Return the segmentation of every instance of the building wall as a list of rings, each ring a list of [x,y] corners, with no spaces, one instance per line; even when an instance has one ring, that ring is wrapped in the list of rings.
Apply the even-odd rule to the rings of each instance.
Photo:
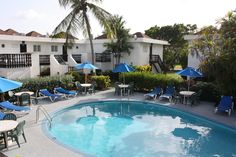
[[[27,68],[10,68],[12,69],[4,68],[0,68],[0,75],[1,77],[5,77],[11,79],[22,79],[29,78],[31,77],[30,73],[31,75],[31,70],[28,66]]]
[[[32,61],[32,67],[28,68],[5,69],[4,68],[0,70],[0,75],[4,75],[7,77],[36,77],[40,75],[39,55],[50,55],[50,71],[51,75],[55,75],[62,74],[66,73],[68,70],[68,66],[74,66],[76,63],[71,56],[71,54],[82,54],[81,62],[91,62],[91,55],[92,57],[91,51],[90,44],[88,40],[78,40],[74,43],[72,48],[67,51],[69,55],[67,65],[60,65],[54,57],[54,55],[60,55],[64,54],[62,49],[65,42],[65,40],[63,39],[37,38],[39,37],[14,36],[1,36],[0,34],[0,54],[7,53],[20,53],[20,44],[24,41],[27,46],[27,53],[31,53]],[[130,54],[122,53],[121,62],[124,62],[128,64],[137,65],[144,65],[149,64],[150,43],[153,43],[153,47],[152,54],[159,54],[162,59],[163,57],[163,45],[169,44],[167,42],[151,39],[131,39],[130,41],[133,47]],[[111,42],[107,39],[103,39],[99,40],[93,40],[94,50],[95,53],[102,53],[107,49],[102,45],[106,42]],[[112,70],[114,67],[114,61],[112,56],[111,62],[95,62],[95,66],[99,67],[103,70]],[[51,50],[52,44],[58,46],[58,51],[53,53]],[[40,52],[34,52],[34,45],[40,45]],[[3,44],[5,45],[4,49],[1,45]]]
[[[62,65],[58,63],[53,54],[51,54],[50,57],[50,75],[53,76],[65,74],[67,71],[68,73],[68,65]]]
[[[1,41],[0,39],[0,54],[7,53],[19,53],[20,51],[20,43],[22,42],[18,41]],[[4,45],[4,47],[1,46]]]
[[[189,53],[188,56],[188,67],[192,67],[196,69],[198,69],[201,63],[202,54],[199,52],[199,56],[195,54]]]
[[[31,57],[32,61],[32,66],[30,67],[31,75],[30,77],[33,78],[39,76],[40,76],[40,70],[39,57],[39,53],[32,53]]]
[[[188,59],[188,67],[192,67],[196,69],[198,69],[203,58],[203,56],[201,52],[198,52],[199,55],[197,55],[191,52],[190,48],[189,50]],[[198,35],[188,35],[184,36],[184,39],[188,41],[189,45],[191,46],[194,40],[198,39],[201,37]]]

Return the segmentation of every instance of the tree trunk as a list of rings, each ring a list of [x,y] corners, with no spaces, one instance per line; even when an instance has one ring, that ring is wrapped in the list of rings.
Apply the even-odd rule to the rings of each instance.
[[[122,54],[118,53],[117,60],[118,63],[117,64],[121,63],[120,62],[121,55]]]
[[[92,56],[92,60],[91,58],[92,61],[93,66],[95,62],[94,57],[94,52],[93,41],[92,37],[90,24],[87,16],[86,12],[83,12],[86,24],[88,34],[90,43],[91,50]]]

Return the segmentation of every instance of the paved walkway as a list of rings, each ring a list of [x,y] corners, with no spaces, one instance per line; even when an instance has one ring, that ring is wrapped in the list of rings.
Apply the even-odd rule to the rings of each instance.
[[[18,148],[15,142],[10,146],[8,150],[2,150],[3,153],[9,157],[69,157],[82,157],[83,155],[70,150],[58,144],[51,139],[48,138],[43,131],[42,126],[44,116],[41,112],[40,119],[38,123],[36,123],[36,110],[38,105],[33,105],[31,110],[29,114],[18,119],[17,121],[26,120],[25,132],[27,140],[27,143],[25,143],[21,136],[20,138],[21,148]],[[234,113],[229,117],[225,114],[214,114],[214,104],[206,102],[202,102],[198,105],[192,107],[181,104],[172,104],[168,102],[162,101],[153,101],[153,100],[149,102],[160,103],[175,108],[208,118],[209,119],[225,124],[236,129],[236,113]],[[114,96],[114,89],[109,89],[111,90],[97,92],[95,95],[78,96],[70,99],[57,101],[53,103],[47,100],[40,100],[39,104],[43,105],[50,114],[58,110],[81,102],[102,100],[111,99],[118,99],[127,100],[127,97]],[[144,100],[144,97],[142,93],[136,93],[128,99],[133,100],[149,101],[150,100]]]

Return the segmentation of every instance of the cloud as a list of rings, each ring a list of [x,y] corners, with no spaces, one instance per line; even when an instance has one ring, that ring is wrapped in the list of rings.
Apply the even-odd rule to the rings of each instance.
[[[32,9],[27,10],[21,11],[20,11],[16,13],[16,17],[21,19],[30,20],[38,20],[43,18],[43,14],[41,14],[36,11]]]

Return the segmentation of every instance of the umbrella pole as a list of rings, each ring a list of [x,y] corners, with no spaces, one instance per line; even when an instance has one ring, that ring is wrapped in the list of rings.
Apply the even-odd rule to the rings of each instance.
[[[188,78],[188,90],[189,92],[190,82],[190,78]]]
[[[123,82],[125,85],[125,77],[123,72]]]
[[[85,74],[85,83],[87,83],[87,74]]]

